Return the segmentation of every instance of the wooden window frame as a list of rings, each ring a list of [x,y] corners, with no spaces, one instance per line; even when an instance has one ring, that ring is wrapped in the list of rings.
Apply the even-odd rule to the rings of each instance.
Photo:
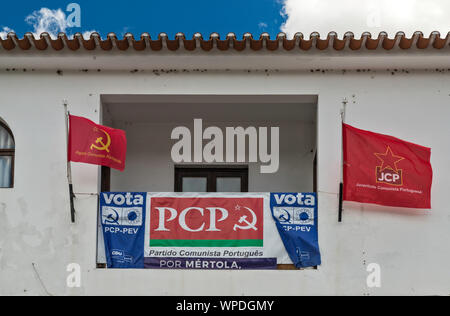
[[[14,149],[1,149],[0,147],[0,157],[12,157],[11,160],[11,165],[10,182],[10,186],[8,187],[0,187],[0,189],[9,189],[14,188],[14,179],[15,159],[15,141],[14,136],[11,130],[4,122],[0,121],[0,126],[4,128],[10,136],[11,136],[14,143]]]
[[[317,181],[317,174],[318,176],[317,169],[317,150],[314,156],[313,165],[313,192],[316,193],[318,192]]]
[[[101,180],[100,191],[103,192],[110,192],[111,188],[111,167],[101,166]]]
[[[217,190],[216,183],[217,185],[217,178],[223,178],[228,177],[237,178],[235,177],[241,178],[241,192],[245,193],[248,192],[248,174],[249,176],[248,166],[236,166],[232,165],[226,166],[221,166],[203,165],[193,166],[175,165],[174,192],[183,192],[182,183],[183,183],[182,179],[185,177],[198,177],[207,178],[207,192],[216,192]]]

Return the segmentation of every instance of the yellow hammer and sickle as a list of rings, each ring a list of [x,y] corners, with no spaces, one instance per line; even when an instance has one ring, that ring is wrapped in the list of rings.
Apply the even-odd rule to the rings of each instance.
[[[106,136],[107,137],[107,141],[105,145],[105,143],[103,143],[103,137],[98,137],[95,143],[95,144],[92,144],[90,148],[91,150],[93,149],[97,149],[97,150],[110,152],[109,148],[111,145],[111,140],[110,136],[106,131],[99,129],[95,128],[94,130],[103,132]],[[101,147],[96,145],[94,145],[97,144],[101,145]]]

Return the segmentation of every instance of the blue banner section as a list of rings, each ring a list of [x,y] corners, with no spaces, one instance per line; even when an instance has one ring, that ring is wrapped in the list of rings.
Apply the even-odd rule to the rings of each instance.
[[[282,240],[287,251],[291,259],[297,268],[302,268],[316,266],[321,264],[321,259],[318,241],[318,220],[317,195],[314,193],[271,193],[270,202],[271,211]]]
[[[107,263],[107,268],[144,268],[144,251],[143,247],[145,234],[145,227],[146,197],[148,193],[126,193],[100,193],[100,210]]]

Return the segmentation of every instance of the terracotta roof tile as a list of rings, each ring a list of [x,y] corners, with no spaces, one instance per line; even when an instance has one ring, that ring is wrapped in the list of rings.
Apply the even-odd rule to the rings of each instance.
[[[330,32],[326,38],[321,38],[319,33],[312,33],[309,39],[305,39],[302,33],[297,33],[290,39],[283,33],[278,34],[276,38],[271,39],[269,34],[265,33],[256,38],[251,34],[246,32],[240,40],[234,33],[230,33],[224,38],[220,38],[219,34],[213,32],[207,39],[198,33],[189,39],[183,33],[179,33],[171,40],[166,33],[161,33],[158,38],[152,39],[148,33],[144,33],[137,39],[130,33],[125,34],[121,40],[113,33],[108,34],[103,40],[98,33],[93,33],[89,38],[85,38],[79,32],[69,39],[65,33],[60,33],[56,39],[52,39],[48,33],[43,33],[37,38],[31,33],[27,33],[20,40],[15,33],[9,33],[5,39],[0,39],[0,50],[11,51],[26,51],[34,48],[38,51],[52,50],[57,51],[67,50],[76,51],[90,51],[97,50],[110,51],[116,49],[123,51],[133,50],[138,51],[143,51],[147,50],[158,51],[165,49],[169,51],[177,51],[181,50],[190,51],[200,50],[207,51],[217,50],[222,51],[243,51],[247,50],[256,51],[275,51],[279,50],[290,51],[307,51],[316,50],[321,51],[330,50],[341,51],[347,49],[352,51],[369,50],[389,51],[396,48],[404,50],[415,48],[422,50],[427,49],[441,50],[450,46],[450,33],[443,37],[437,32],[432,32],[429,37],[425,37],[421,32],[416,32],[410,39],[402,32],[398,32],[394,38],[389,38],[386,32],[382,32],[374,39],[370,33],[363,33],[360,38],[355,38],[353,33],[347,31],[341,39],[335,32]]]

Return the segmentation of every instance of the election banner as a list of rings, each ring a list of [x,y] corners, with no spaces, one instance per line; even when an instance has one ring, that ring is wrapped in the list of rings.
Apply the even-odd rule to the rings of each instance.
[[[270,212],[269,201],[270,193],[148,193],[148,211],[147,215],[145,251],[145,264],[147,268],[207,269],[276,269],[278,264],[291,262],[278,233]]]
[[[107,264],[107,268],[144,268],[144,257],[143,248],[145,228],[144,228],[146,212],[146,201],[147,193],[100,193],[100,207],[102,227],[104,239]]]
[[[315,193],[272,193],[270,199],[271,211],[282,240],[285,247],[292,261],[297,268],[302,268],[320,265],[321,259],[318,242],[317,217],[318,219],[317,201],[317,197]]]
[[[315,195],[308,195],[303,209],[311,214],[311,220],[315,225],[306,225],[304,221],[301,228],[288,233],[279,231],[277,220],[273,217],[271,207],[285,207],[281,202],[290,201],[288,196],[276,197],[274,201],[281,201],[278,206],[271,202],[271,193],[102,193],[100,202],[105,241],[105,246],[109,267],[160,269],[205,269],[228,270],[255,269],[276,269],[278,264],[295,264],[299,267],[314,266],[320,263],[320,253],[317,261],[318,248],[311,250],[311,245],[317,245],[317,210]],[[302,259],[301,264],[293,255],[299,248]],[[133,216],[130,224],[129,214],[133,211],[140,215]],[[293,214],[303,219],[304,215]],[[306,251],[310,257],[306,260]],[[306,231],[311,234],[302,235]],[[293,242],[287,241],[293,237]],[[315,200],[310,203],[311,197]]]

